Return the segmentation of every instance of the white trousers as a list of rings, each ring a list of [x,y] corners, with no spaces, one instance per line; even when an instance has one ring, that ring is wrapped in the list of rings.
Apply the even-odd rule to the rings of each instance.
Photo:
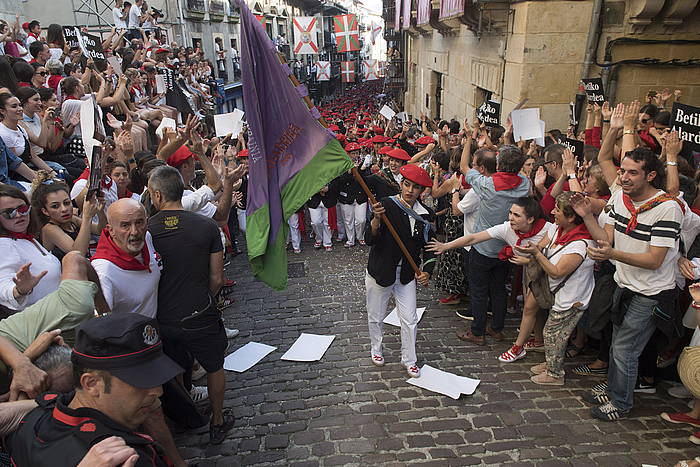
[[[292,247],[296,250],[300,249],[301,241],[301,235],[299,227],[299,218],[298,213],[294,213],[289,217],[288,224],[290,228],[290,232]]]
[[[331,233],[328,221],[328,209],[321,204],[316,208],[309,208],[310,219],[311,225],[315,235],[315,242],[323,242],[323,246],[332,246],[331,237]]]
[[[246,210],[237,208],[237,215],[239,230],[244,233],[246,232]]]
[[[341,207],[342,206],[339,202],[336,206],[336,223],[338,235],[337,236],[338,240],[341,240],[347,237],[346,231],[343,211]]]
[[[400,268],[397,268],[397,278],[394,284],[388,287],[381,287],[367,272],[365,277],[366,293],[366,302],[368,317],[368,325],[371,344],[371,351],[373,355],[382,355],[382,345],[383,335],[382,331],[383,321],[387,314],[387,307],[390,296],[394,295],[397,307],[397,312],[401,326],[401,362],[406,366],[414,365],[417,359],[415,350],[418,321],[416,307],[416,281],[414,280],[403,286],[399,280]]]
[[[348,244],[354,245],[356,241],[364,238],[364,233],[367,209],[367,203],[358,204],[356,201],[351,204],[339,204],[341,212],[342,210]]]

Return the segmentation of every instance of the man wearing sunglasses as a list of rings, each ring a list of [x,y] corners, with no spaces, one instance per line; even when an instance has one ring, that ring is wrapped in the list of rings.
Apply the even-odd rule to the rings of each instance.
[[[545,154],[545,162],[544,166],[547,174],[556,180],[558,180],[564,175],[562,163],[563,161],[562,156],[565,150],[564,146],[560,144],[555,144],[547,147]],[[551,213],[555,206],[555,198],[551,196],[551,192],[554,185],[553,183],[547,190],[546,194],[542,198],[540,204],[546,217],[551,219]],[[568,180],[565,180],[562,189],[565,192],[570,190],[569,184]]]

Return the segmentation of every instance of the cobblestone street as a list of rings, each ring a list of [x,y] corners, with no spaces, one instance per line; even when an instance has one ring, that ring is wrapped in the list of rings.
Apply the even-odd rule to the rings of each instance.
[[[542,466],[640,466],[644,464],[668,466],[697,455],[699,450],[687,440],[693,429],[688,425],[673,425],[660,419],[659,412],[684,410],[687,402],[669,397],[663,385],[656,395],[635,396],[637,406],[628,418],[609,424],[592,419],[581,397],[585,390],[601,381],[568,374],[566,387],[542,387],[529,382],[529,367],[545,359],[537,352],[514,364],[500,364],[495,358],[508,345],[490,340],[484,348],[461,342],[454,334],[467,323],[454,315],[454,308],[436,304],[436,291],[419,288],[419,306],[428,306],[419,328],[417,349],[420,367],[424,364],[482,381],[474,394],[456,400],[406,384],[407,375],[399,362],[399,328],[385,327],[385,368],[375,368],[370,361],[364,297],[364,273],[368,247],[357,247],[347,250],[335,243],[333,252],[315,251],[305,241],[302,255],[290,255],[290,262],[304,262],[306,277],[290,278],[287,291],[276,292],[251,277],[244,254],[233,259],[227,274],[238,282],[233,296],[237,302],[225,312],[226,324],[242,331],[231,343],[230,353],[251,340],[278,348],[246,373],[227,372],[226,406],[233,408],[238,424],[221,446],[207,446],[208,434],[182,435],[176,439],[186,459],[199,459],[199,466],[267,465],[304,467],[321,466],[477,465]],[[279,360],[301,332],[337,335],[321,362],[304,363]],[[510,313],[506,329],[507,343],[514,339],[519,316]],[[590,355],[567,362],[567,367],[592,359]]]

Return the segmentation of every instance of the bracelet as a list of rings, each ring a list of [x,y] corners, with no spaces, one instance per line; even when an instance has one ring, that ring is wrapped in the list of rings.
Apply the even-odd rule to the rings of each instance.
[[[668,166],[677,166],[677,162],[671,161],[667,161],[666,164]]]
[[[610,120],[603,119],[602,122],[605,123],[610,123]]]
[[[577,175],[574,173],[570,174],[568,174],[567,177],[570,181],[571,180],[577,179]]]
[[[694,309],[700,309],[700,304],[699,304],[694,301],[691,302],[691,307]]]
[[[628,129],[629,130],[624,130],[623,135],[629,135],[627,134],[631,135],[634,134],[634,130]]]

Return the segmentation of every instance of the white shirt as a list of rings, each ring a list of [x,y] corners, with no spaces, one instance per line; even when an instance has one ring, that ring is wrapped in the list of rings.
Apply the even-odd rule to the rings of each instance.
[[[0,122],[0,137],[8,148],[12,150],[15,155],[19,157],[23,154],[25,147],[25,139],[28,140],[28,136],[25,130],[18,126],[18,130],[12,130]]]
[[[38,113],[35,113],[33,119],[24,114],[23,123],[28,127],[32,134],[34,136],[38,137],[41,133],[42,125],[41,118]],[[30,147],[32,155],[40,155],[44,152],[44,148],[35,144],[30,142]]]
[[[547,234],[552,242],[546,255],[554,266],[566,255],[576,254],[582,257],[583,261],[568,279],[559,291],[555,295],[555,300],[552,309],[556,311],[564,311],[569,309],[577,302],[581,303],[580,309],[584,310],[588,307],[594,286],[593,268],[595,263],[587,254],[587,248],[594,245],[591,240],[579,240],[571,242],[563,246],[554,244],[552,240],[556,238],[558,226],[551,223]],[[563,277],[556,279],[549,277],[549,286],[552,291],[568,276]],[[555,251],[556,255],[552,256]]]
[[[216,197],[210,187],[204,185],[195,192],[191,190],[184,190],[182,201],[183,209],[211,218],[216,214],[217,206],[210,202]]]
[[[463,227],[464,235],[468,235],[474,233],[473,230],[477,216],[480,199],[477,193],[471,188],[460,201],[457,206],[460,211],[464,214],[464,218]],[[469,251],[472,247],[466,245],[465,250]]]
[[[5,237],[0,237],[0,252],[2,252],[0,262],[0,304],[14,310],[19,311],[35,303],[50,293],[56,291],[60,283],[61,269],[61,264],[59,260],[40,245],[38,241],[33,242],[25,239],[16,240]],[[15,286],[13,279],[20,268],[27,263],[31,263],[30,271],[34,276],[46,270],[48,272],[35,286],[32,293],[26,296],[20,296],[17,300],[13,296],[13,290]]]
[[[126,20],[121,19],[121,18],[123,14],[123,10],[122,8],[114,7],[112,10],[113,15],[113,19],[115,26],[116,29],[126,29],[127,27]]]
[[[131,29],[139,28],[141,23],[140,18],[142,14],[140,8],[134,3],[131,7],[129,11],[128,20],[128,28]]]
[[[488,234],[494,239],[499,239],[506,243],[513,248],[517,244],[518,238],[509,221],[504,222],[504,223],[487,229]],[[544,236],[550,229],[553,224],[546,222],[542,229],[536,234],[522,241],[521,245],[526,244],[529,242],[533,244],[538,244]],[[513,249],[513,253],[516,255],[521,255],[517,250]]]
[[[147,231],[145,240],[149,250],[149,264],[150,270],[125,270],[120,268],[113,263],[105,259],[96,259],[91,262],[100,279],[101,288],[106,301],[113,312],[129,312],[138,313],[155,319],[157,308],[158,286],[161,273],[161,267],[159,258],[154,250],[151,235]]]

